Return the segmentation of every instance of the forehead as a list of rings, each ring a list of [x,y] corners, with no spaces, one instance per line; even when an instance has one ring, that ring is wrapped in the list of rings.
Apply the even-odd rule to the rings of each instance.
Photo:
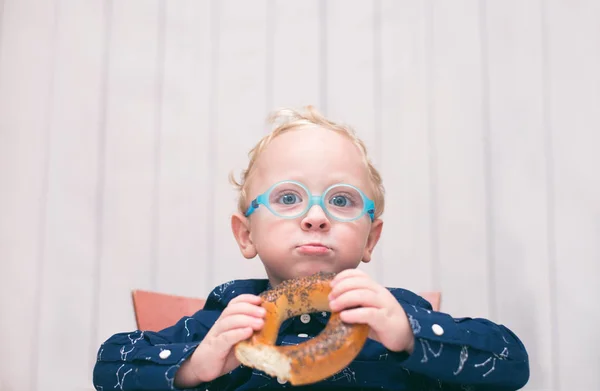
[[[256,181],[255,186],[251,186],[251,190],[265,191],[265,187],[281,180],[291,179],[303,182],[313,191],[321,191],[332,184],[342,182],[352,184],[366,191],[369,183],[368,171],[362,154],[359,149],[349,137],[333,131],[316,127],[290,130],[274,138],[258,158],[256,164]]]

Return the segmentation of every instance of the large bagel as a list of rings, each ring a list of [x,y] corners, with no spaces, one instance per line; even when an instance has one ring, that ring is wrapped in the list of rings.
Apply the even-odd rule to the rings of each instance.
[[[347,324],[341,321],[339,313],[332,314],[324,330],[315,337],[297,345],[279,346],[275,345],[281,323],[287,319],[301,314],[325,311],[330,311],[328,297],[331,290],[330,283],[334,273],[319,273],[312,276],[285,281],[275,288],[261,294],[263,301],[261,305],[267,311],[263,328],[255,333],[247,340],[238,343],[235,347],[235,356],[244,365],[258,369],[283,381],[288,381],[293,385],[300,385],[318,382],[344,369],[358,354],[366,341],[369,330],[368,326],[363,324]]]

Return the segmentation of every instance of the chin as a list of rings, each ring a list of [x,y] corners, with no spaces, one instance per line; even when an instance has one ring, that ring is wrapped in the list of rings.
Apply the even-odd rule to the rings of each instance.
[[[333,265],[324,264],[319,262],[313,262],[312,264],[307,262],[307,264],[302,265],[294,270],[295,277],[303,277],[312,275],[321,272],[325,272],[327,273],[336,271]]]

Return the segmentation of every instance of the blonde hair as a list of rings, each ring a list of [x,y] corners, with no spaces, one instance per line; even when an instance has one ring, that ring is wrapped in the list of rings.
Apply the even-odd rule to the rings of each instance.
[[[247,168],[242,170],[240,182],[236,181],[232,172],[229,176],[229,179],[239,192],[238,209],[240,213],[245,213],[248,206],[247,191],[250,178],[253,172],[256,161],[261,154],[274,138],[288,131],[305,127],[317,126],[324,129],[334,131],[350,139],[357,146],[361,153],[367,169],[371,183],[374,196],[375,210],[375,218],[380,217],[384,211],[385,197],[385,190],[383,185],[381,176],[368,157],[367,149],[364,143],[356,134],[353,128],[345,124],[333,122],[326,118],[312,106],[306,106],[303,111],[287,108],[280,109],[270,114],[267,122],[276,126],[272,131],[261,139],[248,153],[249,161]]]

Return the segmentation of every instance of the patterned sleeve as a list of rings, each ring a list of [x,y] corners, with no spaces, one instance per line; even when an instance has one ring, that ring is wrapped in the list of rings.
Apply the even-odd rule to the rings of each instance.
[[[219,316],[221,312],[202,310],[190,317],[184,317],[175,325],[159,332],[137,331],[115,334],[102,344],[98,350],[97,359],[93,373],[93,383],[97,391],[118,390],[164,390],[169,389],[176,390],[174,383],[175,374],[184,360],[190,356],[207,333],[210,327]]]
[[[231,300],[240,294],[247,293],[255,294],[266,287],[266,280],[261,283],[254,280],[230,281],[215,287],[208,296],[204,308],[190,317],[184,317],[174,325],[158,332],[143,331],[139,330],[126,333],[115,334],[100,346],[93,372],[93,383],[97,391],[118,390],[176,390],[174,383],[175,374],[182,364],[195,350]],[[204,390],[210,386],[218,387],[229,379],[226,375],[208,384],[198,385],[199,389]]]
[[[448,383],[461,384],[466,389],[516,390],[523,387],[529,379],[529,366],[527,350],[517,336],[505,326],[496,324],[486,319],[474,318],[454,318],[446,313],[433,311],[428,303],[421,305],[398,299],[407,315],[415,337],[413,354],[394,354],[401,362],[401,366],[406,370]]]

